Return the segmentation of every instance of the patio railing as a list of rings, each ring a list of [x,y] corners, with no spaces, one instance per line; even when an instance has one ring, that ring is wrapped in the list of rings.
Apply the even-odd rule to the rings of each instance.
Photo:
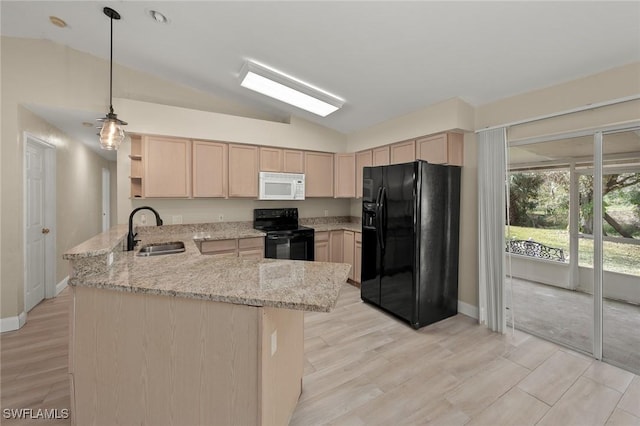
[[[561,248],[550,247],[532,240],[509,240],[506,244],[506,252],[532,257],[549,260],[564,262],[566,261],[563,249]]]

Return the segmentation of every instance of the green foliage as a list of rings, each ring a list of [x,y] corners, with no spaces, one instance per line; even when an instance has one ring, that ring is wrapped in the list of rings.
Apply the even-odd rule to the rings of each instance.
[[[510,187],[509,194],[510,209],[509,210],[509,223],[520,226],[534,226],[534,223],[529,213],[536,209],[538,205],[538,198],[540,187],[544,181],[543,177],[536,173],[514,173],[509,176]]]

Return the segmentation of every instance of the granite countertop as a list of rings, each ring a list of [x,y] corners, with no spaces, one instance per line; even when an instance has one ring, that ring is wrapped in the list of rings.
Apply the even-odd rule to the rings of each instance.
[[[104,264],[92,271],[91,257],[105,255],[122,245],[127,233],[126,227],[118,226],[87,241],[65,253],[63,257],[72,263],[83,262],[90,266],[83,268],[84,272],[68,279],[71,286],[85,286],[122,291],[198,299],[239,304],[311,311],[328,312],[335,306],[341,286],[346,282],[351,265],[342,263],[313,262],[271,259],[217,258],[201,254],[195,241],[258,237],[266,235],[251,228],[227,226],[223,229],[169,225],[162,227],[148,227],[139,229],[140,245],[163,241],[184,241],[185,253],[145,257],[135,256],[136,251],[119,252],[113,264],[105,270]]]
[[[338,222],[334,223],[310,224],[303,225],[312,228],[317,232],[331,231],[336,230],[347,230],[357,232],[361,232],[362,228],[360,223],[348,222]]]

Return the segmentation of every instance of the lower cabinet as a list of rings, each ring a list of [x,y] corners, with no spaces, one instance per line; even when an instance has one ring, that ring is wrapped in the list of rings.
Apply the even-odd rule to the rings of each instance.
[[[360,283],[361,279],[361,232],[346,230],[336,230],[332,231],[323,231],[315,233],[315,260],[325,262],[347,263],[351,265],[351,270],[348,277],[351,282]]]
[[[347,263],[351,265],[351,270],[350,270],[348,278],[353,281],[354,279],[354,272],[355,236],[355,232],[344,230],[343,233],[343,263]]]
[[[204,241],[200,243],[199,247],[202,254],[209,255],[216,258],[235,257],[239,257],[260,259],[264,257],[264,238],[260,237],[255,238],[232,239],[224,240]]]
[[[333,231],[329,231],[329,261],[337,263],[343,263],[343,248],[344,244],[343,239],[344,230],[335,230]]]
[[[245,258],[260,259],[264,258],[264,238],[246,238],[238,240],[238,256]]]
[[[329,233],[325,231],[321,232],[316,232],[314,238],[314,260],[321,262],[329,262]]]

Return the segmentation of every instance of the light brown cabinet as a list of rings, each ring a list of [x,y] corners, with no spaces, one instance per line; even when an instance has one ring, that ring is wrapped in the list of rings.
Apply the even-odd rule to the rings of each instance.
[[[226,198],[228,193],[228,173],[227,169],[228,161],[228,146],[224,143],[220,143],[194,140],[192,143],[193,172],[192,177],[192,190],[194,198],[204,197],[219,198]]]
[[[304,173],[304,151],[266,147],[259,147],[260,165],[260,171],[295,173]]]
[[[325,231],[320,232],[316,232],[314,238],[314,260],[321,262],[329,262],[329,233]]]
[[[463,166],[463,135],[458,133],[444,133],[416,140],[416,157],[434,164],[443,164]]]
[[[336,230],[334,231],[329,231],[329,261],[331,262],[342,263],[343,261],[344,244],[343,237],[343,230]]]
[[[260,171],[275,172],[283,172],[283,153],[282,149],[266,147],[259,147],[260,165]]]
[[[335,154],[335,175],[334,179],[335,185],[335,198],[354,198],[356,194],[356,171],[355,154],[351,153],[345,154],[341,153],[339,154]]]
[[[390,155],[389,146],[384,146],[372,149],[372,165],[375,166],[387,165],[390,164]]]
[[[187,139],[147,136],[143,136],[144,177],[144,197],[168,197],[185,198],[191,196],[191,141]]]
[[[258,237],[256,238],[246,238],[238,240],[238,256],[245,258],[259,259],[264,258],[264,237]]]
[[[368,166],[372,166],[372,150],[368,150],[356,153],[356,198],[362,198],[363,192],[363,168]]]
[[[415,141],[411,140],[390,145],[390,160],[391,164],[397,164],[415,161],[416,157],[415,145]]]
[[[361,276],[362,254],[362,250],[361,246],[362,242],[362,236],[361,232],[355,232],[354,256],[353,271],[353,280],[357,283],[361,283]]]
[[[348,278],[354,281],[354,273],[355,237],[355,232],[346,230],[343,233],[343,263],[347,263],[351,265],[351,269]]]
[[[289,173],[304,173],[304,158],[303,151],[295,150],[291,150],[285,149],[283,152],[283,171]]]
[[[200,251],[203,254],[212,256],[216,258],[233,257],[254,258],[259,259],[264,257],[264,238],[260,237],[255,238],[248,238],[236,239],[220,240],[204,241],[199,244]]]
[[[143,176],[142,143],[142,138],[137,135],[132,135],[130,138],[131,144],[131,148],[129,157],[131,161],[130,174],[130,198],[139,198],[143,197]]]
[[[228,147],[228,156],[229,160],[228,164],[229,176],[228,180],[229,189],[228,193],[229,197],[258,197],[258,147],[247,145],[240,145],[230,144]]]
[[[333,181],[334,173],[334,167],[333,154],[321,152],[304,152],[305,168],[305,197],[333,197],[334,193]]]

